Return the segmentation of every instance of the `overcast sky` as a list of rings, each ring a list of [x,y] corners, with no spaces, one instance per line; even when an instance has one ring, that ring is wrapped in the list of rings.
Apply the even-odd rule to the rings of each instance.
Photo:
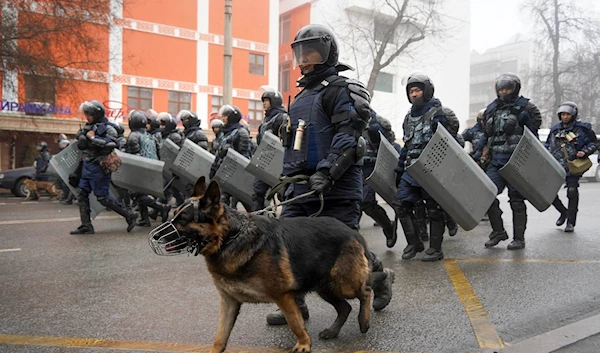
[[[471,49],[475,50],[481,54],[487,49],[498,46],[503,44],[516,34],[521,33],[531,38],[531,25],[526,23],[527,15],[520,7],[524,0],[503,0],[499,1],[487,0],[471,0]]]

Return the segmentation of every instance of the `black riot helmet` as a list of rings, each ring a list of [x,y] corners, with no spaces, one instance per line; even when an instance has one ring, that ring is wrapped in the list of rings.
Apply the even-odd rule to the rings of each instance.
[[[96,100],[88,101],[82,103],[80,107],[81,112],[87,116],[93,116],[94,122],[98,122],[105,117],[105,109],[103,104]]]
[[[423,73],[417,72],[410,75],[407,80],[406,87],[406,91],[407,97],[410,103],[417,107],[421,106],[433,98],[435,88],[429,77]],[[420,88],[423,92],[423,97],[413,102],[411,100],[409,92],[412,87],[416,87]]]
[[[495,90],[499,99],[504,102],[508,102],[519,96],[519,94],[521,87],[521,82],[519,78],[516,74],[510,73],[506,73],[501,75],[496,79],[495,84]],[[510,89],[513,91],[508,94],[500,95],[499,91],[503,89]]]
[[[160,122],[158,118],[158,114],[155,110],[150,109],[146,111],[147,120],[151,130],[157,129],[160,128]]]
[[[338,64],[338,46],[332,31],[323,25],[311,24],[300,29],[297,33],[291,45],[294,52],[295,65],[305,64],[322,65],[328,67],[332,67]],[[306,54],[311,52],[317,52],[321,55],[321,60],[316,60],[312,62],[306,60]],[[315,70],[318,71],[318,66]]]
[[[200,125],[200,120],[197,115],[193,112],[188,110],[181,110],[177,115],[177,119],[178,119],[182,122],[183,126],[187,129],[187,128]]]
[[[283,104],[283,98],[280,92],[279,92],[273,88],[269,87],[263,87],[265,90],[261,97],[261,101],[268,99],[272,108],[275,108],[284,109]]]
[[[132,130],[137,130],[143,128],[145,129],[147,124],[147,119],[146,115],[142,112],[137,110],[133,110],[128,114],[129,128]]]
[[[567,113],[571,114],[572,118],[572,122],[573,121],[577,120],[578,112],[578,107],[575,102],[568,101],[567,102],[563,102],[557,109],[557,114],[560,121],[561,119],[561,113]]]
[[[169,133],[173,132],[176,128],[177,124],[175,120],[172,115],[166,112],[162,112],[158,114],[158,118],[160,122],[160,124],[164,132]]]
[[[225,117],[227,117],[227,122],[224,124],[227,126],[233,125],[239,123],[241,119],[242,115],[241,111],[238,107],[231,105],[224,105],[219,109],[218,116]]]
[[[42,151],[46,150],[48,146],[46,142],[44,141],[40,141],[39,143],[38,141],[36,148],[38,151]]]

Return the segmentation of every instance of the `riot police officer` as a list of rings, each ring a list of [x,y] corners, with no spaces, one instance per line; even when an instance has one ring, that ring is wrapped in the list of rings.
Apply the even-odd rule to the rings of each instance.
[[[485,109],[481,109],[478,113],[476,119],[476,124],[470,128],[464,130],[462,134],[464,141],[472,143],[472,150],[470,154],[474,161],[478,163],[481,167],[485,169],[482,161],[481,160],[483,151],[487,141],[483,119],[484,117]]]
[[[289,119],[287,112],[283,106],[282,94],[273,88],[266,88],[266,89],[261,98],[265,112],[265,117],[259,128],[258,134],[256,137],[257,144],[260,145],[262,139],[266,132],[270,132],[278,136],[280,127],[283,121]],[[264,208],[266,194],[270,186],[258,178],[255,178],[253,188],[253,210],[256,211]]]
[[[386,246],[391,249],[395,244],[397,239],[396,228],[387,215],[386,211],[377,203],[375,191],[367,183],[365,179],[373,173],[381,140],[380,133],[389,141],[393,143],[393,133],[390,122],[378,114],[374,113],[368,124],[367,129],[363,135],[366,137],[366,152],[363,161],[362,173],[363,175],[363,198],[361,204],[361,211],[367,214],[381,226],[386,239]]]
[[[186,139],[188,139],[199,146],[208,151],[208,140],[206,136],[202,130],[200,126],[201,121],[195,113],[188,110],[182,110],[178,113],[177,118],[181,120],[184,127],[183,133]]]
[[[405,169],[412,165],[419,157],[435,133],[439,123],[449,131],[453,130],[440,101],[434,97],[434,86],[428,76],[422,73],[414,73],[407,79],[406,92],[408,99],[412,106],[403,123],[405,144],[402,149],[396,170],[397,176],[397,202],[393,205],[397,216],[403,228],[408,245],[403,251],[402,259],[411,259],[419,252],[426,250],[418,232],[419,228],[417,213],[420,210],[416,207],[422,207],[422,212],[426,209],[429,219],[430,243],[423,261],[437,261],[443,259],[442,244],[445,227],[444,211],[439,205]],[[422,214],[419,218],[423,221]]]
[[[560,217],[556,222],[556,226],[560,226],[567,222],[565,232],[573,232],[577,217],[579,198],[578,186],[581,175],[574,175],[570,173],[567,165],[568,161],[580,158],[587,158],[595,152],[598,148],[597,138],[590,123],[582,122],[578,120],[578,106],[572,102],[564,102],[557,108],[557,114],[560,122],[551,128],[546,143],[546,147],[550,152],[560,163],[567,173],[565,189],[567,187],[568,207],[567,209],[557,195],[553,202],[553,206],[560,212]]]
[[[360,216],[360,203],[362,199],[362,174],[360,161],[364,153],[364,147],[359,145],[359,140],[371,115],[370,95],[360,82],[341,76],[339,72],[349,70],[348,66],[338,62],[338,47],[333,32],[324,26],[311,24],[299,30],[292,44],[294,55],[303,76],[297,82],[302,91],[297,94],[289,110],[289,119],[282,128],[284,151],[283,178],[308,178],[308,183],[291,183],[285,191],[286,200],[314,191],[314,195],[302,198],[283,207],[280,217],[301,217],[317,214],[336,218],[353,229],[357,229]],[[382,310],[391,300],[394,271],[385,269],[373,253],[369,254],[373,272],[370,279],[375,298],[372,306],[377,310]],[[277,310],[267,316],[267,322],[272,325],[285,324],[285,317]],[[309,314],[303,296],[295,298],[304,319],[308,318]],[[322,195],[324,202],[322,206],[318,195]]]
[[[163,141],[169,139],[177,145],[181,147],[184,137],[183,133],[177,128],[177,124],[175,120],[172,115],[166,112],[162,112],[158,114],[158,118],[160,123],[161,129],[161,137]]]
[[[513,214],[513,240],[506,249],[511,250],[523,249],[525,245],[525,232],[527,220],[526,206],[524,197],[500,175],[499,170],[507,163],[524,133],[524,128],[529,128],[536,136],[541,123],[541,115],[537,107],[528,99],[519,95],[521,84],[520,80],[514,73],[501,74],[496,80],[495,87],[497,98],[486,109],[484,115],[485,130],[487,142],[491,155],[491,160],[485,172],[498,188],[498,195],[508,186],[509,201]],[[504,228],[499,201],[496,197],[487,213],[493,230],[485,244],[486,247],[492,247],[509,238]]]
[[[148,110],[147,114],[147,130],[154,138],[157,142],[158,146],[160,146],[162,142],[162,134],[160,122],[158,115],[154,110]]]
[[[58,182],[59,182],[62,193],[60,203],[64,205],[71,205],[75,197],[65,182],[60,178],[58,178]],[[60,134],[58,141],[59,151],[62,151],[70,145],[71,143],[65,134]]]
[[[48,150],[48,146],[45,141],[41,141],[37,143],[36,150],[40,153],[35,159],[35,173],[34,180],[42,181],[46,181],[50,180],[50,176],[46,174],[47,169],[51,158],[50,152]]]
[[[211,129],[212,129],[215,136],[215,137],[211,144],[210,153],[214,155],[215,155],[218,148],[220,144],[220,142],[223,136],[223,132],[221,130],[224,125],[221,119],[215,119],[211,121]]]
[[[112,152],[116,146],[118,132],[105,116],[104,106],[99,101],[93,100],[82,104],[81,109],[87,120],[87,124],[77,133],[78,148],[83,151],[83,160],[81,176],[79,183],[80,193],[78,197],[81,225],[70,234],[93,234],[94,230],[90,217],[89,193],[93,192],[100,204],[124,217],[128,224],[127,231],[129,232],[134,228],[138,214],[124,209],[109,196],[109,188],[111,177],[111,173],[106,174],[100,165],[101,160]]]
[[[148,120],[145,114],[139,111],[132,111],[129,115],[129,126],[131,130],[127,140],[127,147],[126,152],[132,154],[155,160],[158,160],[157,150],[158,150],[157,142],[147,131]],[[168,221],[168,214],[171,206],[163,204],[152,198],[148,195],[135,192],[134,196],[136,199],[140,212],[141,219],[135,225],[148,227],[151,226],[148,209],[149,207],[155,210],[161,214],[162,220],[164,222]]]

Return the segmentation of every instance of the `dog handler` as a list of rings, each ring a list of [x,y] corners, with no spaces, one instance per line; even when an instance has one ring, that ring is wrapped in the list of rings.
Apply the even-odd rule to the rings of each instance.
[[[333,34],[327,27],[312,24],[303,27],[296,35],[292,45],[297,63],[303,76],[297,83],[302,88],[289,109],[289,119],[283,122],[280,135],[284,148],[283,180],[293,181],[285,190],[285,199],[290,199],[314,190],[314,195],[302,198],[283,207],[280,217],[304,217],[312,215],[334,217],[353,229],[357,229],[361,213],[360,206],[362,199],[362,183],[361,160],[364,153],[364,141],[361,137],[371,113],[369,93],[361,83],[337,74],[352,68],[338,62],[338,47]],[[384,269],[380,261],[371,252],[372,272],[370,285],[374,292],[374,310],[382,310],[390,301],[392,294],[393,270]],[[272,325],[287,324],[280,310],[267,315],[267,322]],[[309,317],[308,308],[302,296],[296,298],[304,320]],[[324,199],[322,211],[319,195]],[[303,179],[304,183],[296,182]]]

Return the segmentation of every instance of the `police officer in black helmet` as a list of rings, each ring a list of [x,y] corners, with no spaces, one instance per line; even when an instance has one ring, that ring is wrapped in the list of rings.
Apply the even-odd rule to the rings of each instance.
[[[35,159],[35,174],[34,179],[40,181],[50,181],[50,176],[46,173],[51,157],[48,147],[47,143],[45,141],[41,141],[37,143],[36,150],[40,153]]]
[[[175,120],[172,115],[166,112],[160,112],[158,116],[161,128],[161,138],[163,141],[169,139],[181,148],[184,138],[183,133],[177,128],[177,124]]]
[[[118,135],[116,128],[105,116],[104,106],[99,101],[93,100],[82,104],[80,109],[87,119],[87,123],[77,134],[78,148],[83,151],[83,161],[81,175],[79,182],[80,193],[78,197],[81,225],[70,234],[94,234],[94,229],[91,222],[90,212],[89,194],[93,192],[100,204],[125,218],[128,224],[127,231],[129,232],[134,228],[138,214],[134,212],[130,212],[121,207],[109,194],[109,189],[111,177],[111,173],[106,174],[100,166],[100,161],[117,147],[116,143]]]
[[[526,98],[519,95],[521,84],[520,80],[514,73],[501,74],[496,80],[495,85],[497,97],[486,109],[484,113],[484,120],[487,142],[491,155],[491,160],[487,168],[486,173],[498,188],[498,195],[508,186],[509,201],[513,215],[513,241],[508,245],[507,250],[516,250],[525,248],[524,238],[527,220],[526,206],[524,197],[500,175],[499,171],[509,160],[516,148],[527,127],[537,136],[541,121],[541,115],[537,107]],[[504,228],[499,201],[496,197],[488,211],[489,220],[493,230],[489,236],[489,240],[485,243],[485,247],[492,247],[509,238]]]
[[[289,119],[287,112],[283,106],[283,102],[281,93],[274,89],[269,87],[264,87],[265,91],[262,95],[261,99],[265,110],[265,117],[259,128],[258,134],[256,137],[257,143],[259,146],[266,132],[270,132],[278,136],[283,121]],[[258,178],[255,178],[253,188],[253,211],[261,210],[264,208],[265,196],[270,186]]]
[[[188,110],[183,110],[178,113],[177,118],[180,119],[185,129],[184,129],[183,133],[186,139],[188,139],[199,146],[208,151],[208,140],[206,136],[202,130],[200,126],[201,122],[199,118],[195,113]]]
[[[338,74],[351,68],[338,62],[338,48],[333,32],[322,25],[306,25],[296,34],[292,47],[296,61],[303,76],[297,83],[302,89],[289,108],[289,121],[284,123],[281,132],[284,148],[284,177],[308,177],[308,184],[292,183],[286,188],[285,195],[287,200],[314,190],[314,195],[302,198],[283,207],[280,217],[303,217],[318,213],[321,207],[320,194],[325,202],[319,216],[334,217],[353,229],[357,229],[361,213],[362,187],[361,159],[364,153],[364,141],[361,136],[371,115],[370,96],[365,87],[358,81],[349,79]],[[390,302],[394,272],[389,269],[384,269],[380,261],[371,253],[372,273],[370,283],[375,295],[373,306],[375,310],[382,310]],[[272,325],[285,324],[285,317],[278,311],[267,315],[267,322]],[[303,297],[296,297],[303,318],[308,318],[309,313]],[[306,254],[306,261],[321,261],[309,258],[313,254]]]
[[[159,146],[162,142],[162,133],[161,128],[160,121],[158,117],[158,113],[151,109],[146,112],[147,122],[147,130],[150,134],[156,141]]]

